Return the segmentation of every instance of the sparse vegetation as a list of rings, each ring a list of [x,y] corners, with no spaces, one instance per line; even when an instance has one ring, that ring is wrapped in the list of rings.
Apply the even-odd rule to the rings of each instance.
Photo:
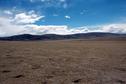
[[[68,40],[64,41],[25,41],[27,42],[19,41],[10,41],[12,42],[6,41],[1,41],[0,44],[0,84],[126,84],[126,41],[95,41],[71,40]]]

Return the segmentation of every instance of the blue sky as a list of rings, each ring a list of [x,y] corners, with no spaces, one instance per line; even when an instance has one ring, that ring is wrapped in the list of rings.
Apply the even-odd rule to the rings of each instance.
[[[88,29],[92,29],[92,25],[94,29],[98,29],[101,24],[103,29],[103,26],[118,25],[120,26],[120,24],[123,25],[124,28],[120,28],[123,29],[122,31],[124,31],[124,29],[126,29],[124,25],[126,22],[126,0],[0,0],[0,17],[5,17],[10,19],[10,18],[14,19],[16,16],[17,15],[24,13],[25,16],[29,16],[33,14],[36,15],[36,18],[42,16],[42,17],[27,25],[45,26],[52,25],[55,27],[56,26],[64,25],[70,28],[86,27],[86,28],[89,27]],[[78,28],[81,29],[83,28]],[[28,21],[27,23],[29,23]],[[116,27],[115,29],[117,29]],[[19,18],[18,19],[19,21]],[[25,25],[26,27],[26,24]],[[2,32],[2,29],[1,30]]]

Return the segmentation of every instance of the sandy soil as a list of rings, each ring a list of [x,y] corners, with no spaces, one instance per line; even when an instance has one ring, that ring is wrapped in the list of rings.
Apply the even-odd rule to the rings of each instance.
[[[41,42],[43,41],[25,42],[9,42],[1,41],[0,44],[0,84],[126,84],[126,41],[89,41],[78,40],[74,41],[49,41]]]

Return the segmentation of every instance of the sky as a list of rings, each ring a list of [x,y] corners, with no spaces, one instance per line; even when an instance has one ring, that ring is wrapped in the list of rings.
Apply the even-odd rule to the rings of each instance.
[[[126,0],[0,0],[0,36],[9,36],[21,34],[33,34],[37,35],[50,34],[60,34],[62,35],[80,33],[97,32],[101,32],[120,33],[126,33]]]

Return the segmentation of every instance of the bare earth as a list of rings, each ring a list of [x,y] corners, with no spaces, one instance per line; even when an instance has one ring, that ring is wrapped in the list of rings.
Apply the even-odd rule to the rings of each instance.
[[[47,41],[41,42],[43,41],[25,42],[14,42],[1,41],[0,44],[0,84],[126,84],[126,41],[94,41],[73,40],[69,41]]]

